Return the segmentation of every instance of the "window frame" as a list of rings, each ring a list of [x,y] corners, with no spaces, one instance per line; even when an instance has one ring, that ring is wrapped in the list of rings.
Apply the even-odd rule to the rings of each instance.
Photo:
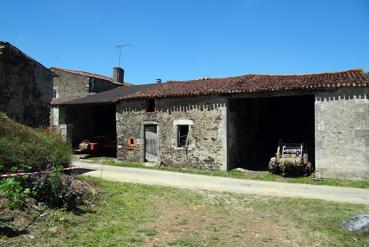
[[[177,119],[179,120],[174,120],[173,123],[172,145],[174,149],[182,150],[185,149],[191,150],[194,146],[192,136],[193,120],[185,119]],[[187,139],[187,145],[179,146],[180,137],[179,136],[179,126],[188,126]]]
[[[179,148],[186,148],[188,145],[189,133],[190,125],[186,124],[182,124],[180,125],[176,125],[177,127],[177,138],[176,147]],[[181,129],[183,128],[187,128],[186,133],[187,134],[183,135],[181,135]],[[182,143],[184,141],[182,140],[185,135],[185,138],[183,145]]]
[[[137,149],[138,145],[137,139],[133,138],[128,138],[127,141],[127,149],[131,150],[136,149]]]

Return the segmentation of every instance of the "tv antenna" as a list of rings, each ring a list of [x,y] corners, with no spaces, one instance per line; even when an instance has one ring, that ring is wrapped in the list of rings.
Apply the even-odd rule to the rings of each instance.
[[[116,48],[119,49],[119,61],[118,66],[120,67],[121,58],[122,48],[128,46],[132,45],[130,44],[120,44],[116,45]]]

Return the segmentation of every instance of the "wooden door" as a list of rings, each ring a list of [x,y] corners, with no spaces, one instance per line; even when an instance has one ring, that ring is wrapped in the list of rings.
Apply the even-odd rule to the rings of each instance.
[[[157,125],[145,125],[144,127],[145,141],[145,161],[152,162],[158,162],[159,160],[159,138],[157,129]]]

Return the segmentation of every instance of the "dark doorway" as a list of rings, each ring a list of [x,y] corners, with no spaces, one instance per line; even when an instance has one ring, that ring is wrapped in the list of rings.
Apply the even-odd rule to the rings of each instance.
[[[99,144],[98,153],[99,155],[116,157],[116,150],[117,146],[116,135],[116,110],[115,105],[102,105],[100,106],[94,106],[93,110],[94,124],[94,134],[91,140]]]
[[[75,106],[67,108],[67,122],[73,124],[72,139],[73,146],[75,150],[81,150],[80,143],[92,143],[87,147],[94,147],[93,149],[85,151],[93,155],[116,157],[116,150],[117,146],[116,137],[116,112],[115,105],[95,105],[87,106],[84,105],[80,106]]]
[[[275,153],[279,141],[298,143],[306,143],[310,160],[314,163],[315,156],[314,149],[314,96],[309,95],[307,96],[265,97],[265,98],[230,99],[229,104],[229,109],[228,122],[230,169],[239,167],[251,170],[267,170],[269,160]]]
[[[94,135],[98,136],[99,135],[111,137],[115,137],[116,135],[116,118],[115,113],[116,115],[115,107],[110,105],[106,106],[102,105],[103,106],[95,106],[94,109],[94,115],[95,131]]]

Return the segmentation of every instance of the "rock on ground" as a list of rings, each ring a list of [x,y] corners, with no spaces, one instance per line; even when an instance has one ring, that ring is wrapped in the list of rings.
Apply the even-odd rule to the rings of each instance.
[[[358,215],[354,216],[350,219],[343,222],[343,225],[348,231],[358,233],[363,233],[367,235],[369,235],[369,214],[365,215]]]

